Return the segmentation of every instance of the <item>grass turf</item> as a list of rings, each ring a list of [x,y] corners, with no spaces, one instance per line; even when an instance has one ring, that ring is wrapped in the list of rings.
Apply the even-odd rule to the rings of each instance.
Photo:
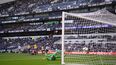
[[[111,55],[89,55],[85,54],[87,55],[69,55],[65,56],[65,62],[70,63],[81,64],[94,65],[116,65],[116,56],[114,55],[115,56]]]
[[[60,65],[60,59],[55,61],[50,61],[46,60],[45,55],[35,55],[25,54],[11,53],[1,53],[0,56],[0,65]]]
[[[62,60],[58,59],[55,61],[50,61],[46,60],[46,59],[45,55],[34,55],[26,54],[12,53],[0,53],[0,65],[62,65],[60,63],[62,62],[60,61]],[[98,65],[116,65],[116,56],[106,55],[66,55],[65,58],[65,62],[68,63],[84,64],[88,64],[91,65],[89,64]]]

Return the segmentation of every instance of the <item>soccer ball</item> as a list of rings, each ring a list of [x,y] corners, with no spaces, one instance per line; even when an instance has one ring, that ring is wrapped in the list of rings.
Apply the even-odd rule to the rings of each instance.
[[[88,49],[87,47],[83,47],[83,51],[85,52],[89,50]]]

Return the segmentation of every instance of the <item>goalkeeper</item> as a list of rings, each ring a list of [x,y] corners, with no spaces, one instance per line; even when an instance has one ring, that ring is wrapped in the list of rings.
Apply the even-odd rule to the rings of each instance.
[[[61,50],[57,50],[57,48],[54,54],[48,54],[46,55],[47,59],[47,60],[51,60],[52,61],[56,60],[56,58],[61,58]]]

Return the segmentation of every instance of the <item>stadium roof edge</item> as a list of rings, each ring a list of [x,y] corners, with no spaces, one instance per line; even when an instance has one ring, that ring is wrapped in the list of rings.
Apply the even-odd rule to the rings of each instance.
[[[15,1],[16,0],[0,0],[0,4],[3,4]]]

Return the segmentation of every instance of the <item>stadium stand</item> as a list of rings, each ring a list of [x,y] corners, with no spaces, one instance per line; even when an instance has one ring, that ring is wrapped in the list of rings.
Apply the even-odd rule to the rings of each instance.
[[[73,63],[68,65],[87,65],[86,63],[91,63],[89,64],[88,65],[115,65],[116,63],[116,27],[114,23],[116,18],[114,15],[116,15],[116,0],[14,0],[14,1],[6,3],[0,4],[0,59],[1,57],[0,62],[1,60],[0,65],[14,65],[12,64],[17,65],[21,63],[23,64],[21,65],[61,65],[62,61],[59,61],[59,59],[63,58],[63,54],[62,52],[62,57],[58,56],[61,58],[56,59],[57,61],[52,62],[46,61],[45,56],[48,55],[49,57],[49,53],[54,53],[56,51],[60,51],[63,46],[61,41],[62,27],[62,13],[63,11],[70,14],[73,14],[73,16],[66,15],[66,17],[63,17],[67,20],[66,21],[69,19],[73,19],[68,22],[72,21],[74,22],[72,23],[64,23],[66,24],[65,31],[64,52],[64,60],[69,62],[66,63]],[[76,15],[76,13],[81,14],[82,17],[85,17],[85,19],[82,18],[74,15],[75,14]],[[45,53],[46,48],[50,50],[49,51],[48,54]],[[103,22],[109,22],[109,20],[111,24],[107,24]],[[91,20],[89,19],[85,20],[86,18],[90,18],[95,20]],[[37,52],[42,54],[35,55]],[[52,59],[54,55],[53,54],[51,58],[51,54],[50,55],[51,59]],[[101,23],[97,21],[102,21],[102,23]],[[79,63],[77,64],[72,64],[74,63]],[[42,52],[44,49],[44,53]],[[11,61],[9,62],[6,61]]]
[[[44,46],[42,45],[47,46],[52,50],[58,49],[62,49],[58,47],[61,47],[60,44],[52,44],[55,42],[61,39],[59,38],[61,37],[53,37],[43,36],[41,37],[32,39],[34,38],[30,37],[12,37],[8,38],[0,39],[1,42],[0,47],[0,51],[6,52],[15,50],[15,52],[17,52],[19,51],[15,49],[18,49],[18,46],[21,46],[22,50],[22,52],[28,49],[27,46],[28,45],[32,45],[37,44],[38,50],[39,52],[41,50],[41,46]],[[34,48],[32,46],[30,50]]]
[[[116,46],[115,42],[116,40],[110,41],[108,40],[113,39],[115,39],[115,36],[112,37],[111,35],[107,35],[106,33],[106,35],[100,34],[98,35],[89,35],[91,36],[84,35],[86,36],[82,35],[83,36],[79,35],[81,36],[75,36],[77,35],[71,36],[72,35],[68,36],[68,37],[66,41],[65,40],[66,46],[65,46],[68,52],[69,51],[73,50],[77,51],[78,49],[78,52],[81,51],[79,52],[83,51],[83,47],[85,47],[89,48],[89,51],[92,52],[115,52],[116,51],[115,46]],[[71,39],[71,41],[68,41],[68,39]]]
[[[46,23],[49,20],[55,19],[56,22],[58,18],[62,19],[61,18],[62,11],[73,12],[89,12],[94,11],[94,10],[94,8],[92,11],[90,7],[94,6],[98,6],[98,9],[96,7],[95,11],[96,10],[100,9],[101,9],[104,5],[109,6],[108,3],[113,4],[111,3],[116,1],[114,0],[16,0],[16,1],[9,3],[4,4],[6,5],[1,4],[0,9],[0,24],[1,22],[3,26],[0,27],[0,31],[1,35],[5,33],[14,33],[21,34],[18,32],[30,32],[35,31],[48,31],[61,30],[61,23]],[[86,40],[79,42],[79,41],[77,42],[73,41],[73,43],[76,43],[73,46],[67,45],[69,49],[66,50],[76,49],[77,50],[78,48],[79,51],[83,49],[81,48],[84,46],[90,47],[91,43],[92,45],[89,51],[116,51],[115,47],[116,47],[115,43],[114,42],[110,43],[107,42],[110,41],[116,41],[115,36],[105,35],[106,36],[100,35],[89,35],[91,36],[84,35],[86,36],[70,37],[69,38],[73,39],[77,38],[80,39],[87,38],[85,39],[90,39],[89,43],[87,44]],[[114,26],[104,24],[100,23],[92,23],[92,21],[88,20],[90,24],[86,23],[86,22],[83,24],[79,23],[82,21],[80,20],[79,19],[77,23],[75,19],[75,23],[73,24],[69,24],[65,25],[69,28],[66,28],[67,30],[71,28],[72,30],[70,32],[72,31],[72,35],[74,33],[88,34],[95,33],[96,31],[99,33],[97,34],[108,33],[116,33],[116,27]],[[43,40],[42,42],[42,43],[47,44],[47,42],[45,41],[48,41],[48,38],[46,38],[47,40],[44,40],[42,39],[44,38],[41,38],[37,40],[33,40],[31,37],[27,38],[6,39],[2,39],[5,37],[3,35],[3,38],[0,38],[0,49],[4,50],[10,47],[17,48],[18,48],[18,44],[19,45],[23,46],[27,44],[32,44],[37,43],[40,47],[42,45],[39,45],[41,42],[40,40]],[[97,44],[97,42],[92,42],[95,41],[91,39],[97,39],[95,38],[107,39],[107,40],[106,44],[101,43]],[[59,37],[52,37],[51,40],[49,38],[49,41],[52,41],[52,43],[56,43],[54,42],[60,40]],[[57,45],[60,50],[62,48],[58,45],[51,44],[51,46],[56,47]],[[94,28],[93,29],[89,29],[90,26]],[[77,29],[72,29],[73,27],[77,27]],[[87,11],[85,8],[87,7],[89,7]],[[86,24],[88,24],[88,26],[83,26]],[[98,29],[102,29],[102,31],[97,30]],[[84,28],[80,30],[79,30],[80,28]],[[83,11],[79,11],[79,9],[81,10]],[[2,7],[5,6],[7,7]],[[114,7],[116,6],[111,6]],[[41,20],[42,22],[39,21]],[[61,22],[61,20],[59,21]],[[68,32],[66,33],[68,34]],[[66,42],[68,42],[67,40]],[[46,20],[47,18],[47,21]]]
[[[41,23],[27,23],[25,24],[17,24],[17,26],[6,25],[3,30],[0,31],[0,32],[4,31],[5,33],[10,32],[8,33],[17,32],[23,32],[36,31],[46,31],[59,30],[60,29],[61,31],[61,24],[57,23],[43,23],[45,24]]]
[[[52,11],[62,10],[69,9],[74,9],[75,7],[82,6],[88,4],[94,4],[98,3],[96,4],[106,2],[108,1],[106,0],[107,1],[103,0],[43,0],[45,1],[37,0],[28,0],[30,1],[26,0],[27,1],[20,0],[15,1],[15,4],[10,5],[8,8],[2,9],[1,7],[0,14],[3,15],[7,15],[11,14],[9,15],[25,14],[34,13],[38,13]]]

